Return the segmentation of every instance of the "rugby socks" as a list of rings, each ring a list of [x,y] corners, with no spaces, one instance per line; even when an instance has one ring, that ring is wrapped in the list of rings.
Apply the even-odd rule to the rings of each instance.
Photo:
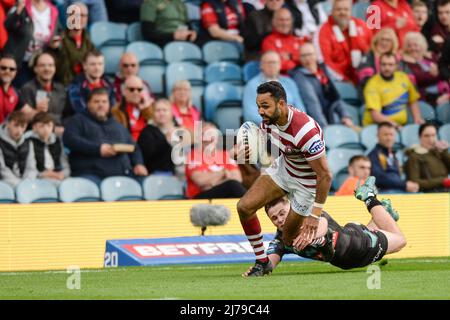
[[[381,205],[383,204],[375,197],[373,196],[369,197],[365,200],[365,202],[366,206],[370,214],[371,209],[376,206]]]
[[[247,237],[253,249],[257,260],[264,263],[268,262],[268,258],[266,254],[263,241],[263,237],[261,233],[261,228],[259,220],[255,213],[254,217],[247,221],[241,221],[242,226]]]

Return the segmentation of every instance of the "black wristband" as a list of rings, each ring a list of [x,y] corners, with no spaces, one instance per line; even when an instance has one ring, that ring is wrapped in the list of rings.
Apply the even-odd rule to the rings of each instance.
[[[367,198],[365,202],[367,208],[370,214],[371,209],[376,206],[381,205],[382,205],[380,201],[379,201],[376,197],[372,196],[368,198]]]

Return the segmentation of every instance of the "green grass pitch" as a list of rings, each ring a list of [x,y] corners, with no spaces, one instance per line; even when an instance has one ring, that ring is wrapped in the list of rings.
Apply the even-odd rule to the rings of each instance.
[[[0,299],[195,299],[211,299],[215,300],[232,299],[342,299],[450,299],[450,257],[443,258],[387,259],[388,264],[377,263],[381,270],[380,284],[382,288],[369,290],[367,284],[370,275],[365,268],[344,271],[325,263],[311,262],[282,263],[272,275],[261,278],[243,278],[239,275],[248,268],[249,264],[197,265],[161,267],[136,267],[90,270],[82,270],[80,278],[81,289],[68,290],[66,283],[70,275],[64,271],[56,272],[32,272],[0,273]]]

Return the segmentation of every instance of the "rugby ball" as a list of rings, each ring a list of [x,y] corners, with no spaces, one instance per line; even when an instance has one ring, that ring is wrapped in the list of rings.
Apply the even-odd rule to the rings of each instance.
[[[247,147],[249,150],[249,155],[247,159],[244,153],[238,154],[237,160],[239,164],[249,163],[254,164],[270,165],[270,157],[267,153],[266,147],[267,143],[267,138],[265,133],[253,122],[248,121],[243,123],[238,131],[237,136],[237,140],[238,148],[245,150]]]

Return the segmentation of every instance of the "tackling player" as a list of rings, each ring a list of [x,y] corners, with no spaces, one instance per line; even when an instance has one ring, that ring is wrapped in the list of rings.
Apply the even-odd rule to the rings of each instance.
[[[343,269],[363,267],[380,260],[384,255],[400,251],[406,244],[406,240],[396,222],[399,217],[397,212],[392,208],[389,200],[378,201],[376,197],[377,192],[374,176],[368,178],[365,184],[356,189],[355,196],[366,203],[367,208],[372,217],[367,226],[356,223],[349,223],[342,227],[329,215],[325,211],[320,219],[317,237],[307,247],[302,250],[295,248],[296,240],[294,240],[294,247],[284,245],[281,239],[281,231],[286,217],[286,213],[289,209],[289,201],[284,197],[278,199],[265,207],[266,211],[273,224],[277,227],[277,233],[275,239],[271,242],[267,251],[268,256],[274,269],[285,254],[293,253],[303,257],[326,262]],[[249,271],[242,276],[248,276]]]
[[[283,242],[289,246],[298,235],[299,248],[304,248],[315,236],[323,206],[325,202],[331,185],[332,175],[327,163],[322,129],[314,120],[305,113],[287,105],[286,92],[280,83],[275,80],[261,84],[257,89],[257,97],[256,101],[259,114],[262,118],[261,128],[266,131],[271,141],[282,153],[265,172],[255,182],[237,204],[237,209],[243,229],[255,253],[256,259],[255,265],[249,271],[248,276],[262,276],[272,271],[272,265],[266,254],[261,233],[261,228],[256,211],[271,202],[287,194],[290,201],[290,209],[283,227]]]

